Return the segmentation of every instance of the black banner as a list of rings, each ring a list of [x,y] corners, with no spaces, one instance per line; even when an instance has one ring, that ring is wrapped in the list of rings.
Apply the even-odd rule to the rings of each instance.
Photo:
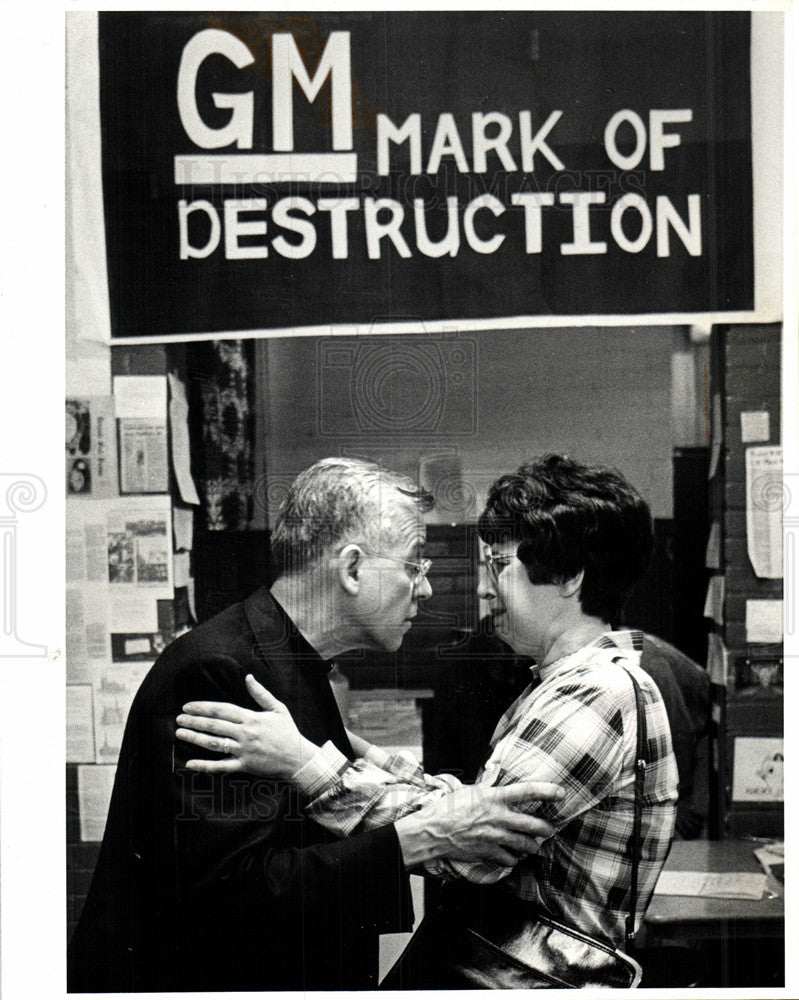
[[[487,320],[508,317],[661,314],[748,310],[754,307],[749,22],[747,13],[344,13],[106,13],[99,15],[103,178],[113,337],[152,336],[358,324],[363,333],[385,322]]]

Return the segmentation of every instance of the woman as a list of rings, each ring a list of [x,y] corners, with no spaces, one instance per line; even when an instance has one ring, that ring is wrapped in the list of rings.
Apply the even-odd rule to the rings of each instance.
[[[491,753],[476,781],[490,786],[531,779],[554,781],[564,789],[564,799],[535,807],[557,830],[533,856],[523,858],[511,869],[485,863],[447,862],[426,869],[429,874],[486,884],[504,880],[504,887],[556,919],[623,948],[629,906],[637,725],[632,674],[642,692],[648,735],[648,760],[644,787],[636,916],[639,923],[666,858],[672,836],[677,795],[677,773],[664,706],[655,683],[639,667],[642,633],[614,628],[629,592],[646,567],[652,547],[651,517],[644,501],[618,473],[551,454],[498,479],[491,488],[477,527],[486,548],[487,573],[477,593],[490,603],[496,631],[516,653],[533,658],[540,683],[528,687],[503,715],[493,736]],[[407,754],[391,756],[357,738],[354,749],[364,757],[351,764],[331,746],[309,749],[280,703],[252,687],[266,713],[206,703],[185,705],[178,737],[228,755],[226,760],[191,762],[197,770],[256,771],[289,779],[311,799],[307,809],[314,819],[345,835],[361,825],[380,825],[460,785],[453,776],[429,777]]]

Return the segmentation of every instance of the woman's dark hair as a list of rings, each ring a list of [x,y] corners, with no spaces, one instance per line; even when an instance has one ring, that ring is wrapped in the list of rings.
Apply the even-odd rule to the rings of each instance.
[[[562,583],[584,570],[580,599],[582,611],[616,625],[630,590],[648,568],[653,542],[651,514],[645,502],[618,472],[609,469],[582,465],[562,455],[548,454],[520,467],[517,473],[502,475],[490,488],[485,508],[478,520],[478,533],[487,545],[519,542],[517,554],[533,584]]]

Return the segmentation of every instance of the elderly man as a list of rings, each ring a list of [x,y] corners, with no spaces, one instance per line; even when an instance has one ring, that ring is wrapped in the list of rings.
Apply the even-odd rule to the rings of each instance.
[[[353,760],[356,756],[335,704],[327,677],[331,657],[354,648],[397,650],[429,588],[422,548],[426,537],[422,516],[431,499],[401,477],[361,461],[327,458],[301,474],[291,488],[272,532],[277,581],[173,642],[160,657],[138,691],[127,724],[101,853],[87,902],[71,945],[68,986],[71,992],[361,989],[376,985],[378,934],[411,929],[412,915],[406,870],[444,856],[509,864],[538,847],[536,838],[551,832],[551,826],[511,808],[520,798],[557,798],[555,786],[531,783],[525,788],[458,793],[388,825],[342,840],[306,815],[307,798],[282,781],[240,775],[202,774],[185,769],[187,755],[175,741],[175,717],[189,698],[215,699],[257,707],[244,682],[248,673],[275,693],[293,713],[303,740],[334,743]]]

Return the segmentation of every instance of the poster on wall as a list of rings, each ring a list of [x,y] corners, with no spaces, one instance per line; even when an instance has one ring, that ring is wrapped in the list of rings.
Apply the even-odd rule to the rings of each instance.
[[[738,802],[782,802],[784,798],[784,747],[782,738],[752,737],[736,737],[734,743],[732,800]]]
[[[166,493],[169,484],[167,441],[167,379],[163,376],[116,376],[113,381],[115,406],[118,420],[120,493],[125,494],[149,494]]]
[[[779,579],[783,574],[783,455],[781,446],[747,447],[745,460],[746,478],[746,515],[747,551],[753,569],[758,578]]]
[[[71,500],[68,507],[66,540],[67,552],[67,670],[70,683],[92,683],[102,663],[121,658],[114,654],[119,643],[125,652],[124,635],[148,636],[147,654],[151,662],[172,634],[172,537],[170,500],[168,496],[155,496],[146,499],[118,498],[111,500]]]
[[[106,13],[99,14],[102,165],[112,337],[170,339],[202,334],[348,327],[356,332],[389,329],[392,323],[494,323],[510,327],[537,317],[719,313],[754,309],[752,152],[749,80],[750,22],[746,12],[562,13]]]
[[[167,442],[167,429],[166,422],[135,418],[119,420],[120,466],[120,492],[124,494],[151,493],[163,493],[168,487]]]
[[[114,406],[112,396],[88,398],[67,398],[65,402],[65,435],[66,491],[68,496],[110,497],[118,493],[115,423]]]
[[[99,678],[93,689],[94,723],[97,763],[116,764],[119,756],[125,724],[131,703],[138,688],[152,664],[153,657],[151,656],[140,663],[103,665]]]

